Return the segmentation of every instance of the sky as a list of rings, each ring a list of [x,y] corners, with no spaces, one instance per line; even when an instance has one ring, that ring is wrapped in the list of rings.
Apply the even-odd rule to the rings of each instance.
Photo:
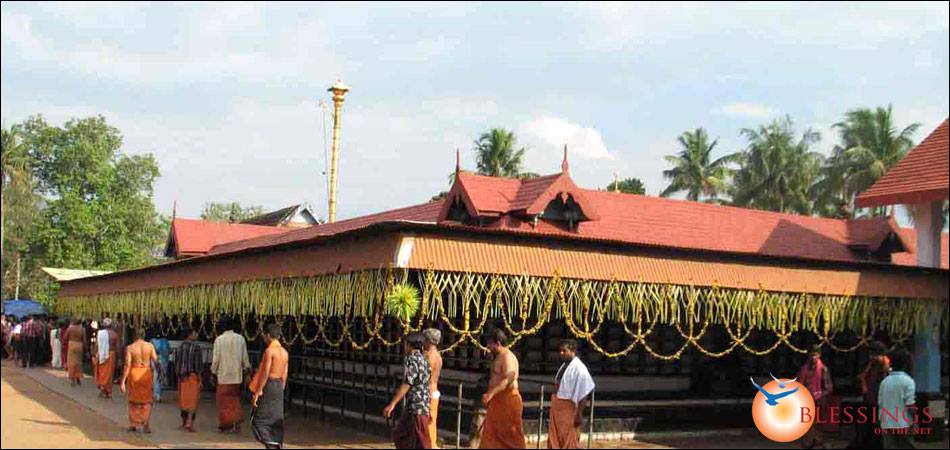
[[[332,118],[320,105],[331,103],[326,89],[338,78],[351,88],[343,106],[338,204],[338,219],[424,202],[447,187],[459,148],[464,169],[475,169],[473,140],[494,126],[513,130],[526,150],[526,169],[543,174],[559,171],[564,144],[568,146],[571,175],[581,187],[602,188],[618,176],[642,178],[651,196],[664,189],[665,155],[677,152],[677,135],[700,126],[718,139],[717,156],[743,149],[740,131],[788,114],[799,129],[812,128],[823,135],[818,150],[828,152],[839,139],[832,127],[848,109],[892,105],[899,126],[920,122],[919,141],[949,115],[950,16],[947,3],[724,4],[682,3],[565,3],[341,4],[3,3],[0,81],[4,127],[39,113],[52,123],[101,114],[124,135],[123,153],[155,155],[162,171],[155,189],[155,206],[162,213],[196,218],[207,201],[234,201],[273,209],[304,202],[326,217],[326,155]]]

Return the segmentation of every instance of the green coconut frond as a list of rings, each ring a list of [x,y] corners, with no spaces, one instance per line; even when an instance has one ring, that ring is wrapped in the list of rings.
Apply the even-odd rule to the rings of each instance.
[[[394,285],[390,290],[386,297],[386,307],[387,313],[397,317],[403,322],[407,322],[415,316],[419,309],[420,301],[419,290],[414,286],[402,283]]]

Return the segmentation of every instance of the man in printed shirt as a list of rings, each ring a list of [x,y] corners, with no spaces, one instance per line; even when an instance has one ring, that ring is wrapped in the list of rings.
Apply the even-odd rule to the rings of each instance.
[[[429,436],[428,428],[430,421],[429,413],[430,403],[430,384],[431,368],[423,352],[425,345],[425,337],[420,333],[413,333],[406,338],[404,346],[405,355],[403,381],[392,400],[383,410],[383,416],[388,419],[399,402],[405,397],[408,402],[393,431],[393,440],[397,449],[432,449],[432,443]]]
[[[240,425],[243,415],[240,401],[241,397],[241,387],[244,377],[250,366],[246,343],[244,337],[236,333],[237,321],[224,322],[227,329],[215,339],[213,346],[213,357],[211,367],[212,374],[217,378],[216,401],[219,413],[219,430],[228,433],[236,433],[240,431]]]

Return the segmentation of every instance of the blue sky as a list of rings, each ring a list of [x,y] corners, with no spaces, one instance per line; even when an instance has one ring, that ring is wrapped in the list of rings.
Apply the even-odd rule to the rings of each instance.
[[[37,113],[58,124],[71,117],[102,114],[123,132],[127,153],[152,152],[163,173],[156,187],[156,206],[167,215],[177,199],[179,216],[197,216],[206,201],[237,201],[273,209],[299,202],[310,202],[325,216],[324,132],[318,100],[330,101],[325,90],[338,77],[352,88],[344,107],[338,218],[344,218],[424,201],[446,187],[456,148],[462,149],[463,167],[474,168],[472,141],[483,131],[498,126],[514,129],[527,150],[527,169],[545,174],[559,170],[561,146],[569,145],[572,175],[582,187],[604,187],[616,173],[643,178],[651,195],[663,190],[664,155],[676,152],[676,136],[700,125],[719,138],[720,154],[741,149],[740,130],[788,113],[800,128],[811,127],[822,133],[821,151],[828,151],[838,139],[830,127],[847,109],[893,104],[899,125],[921,122],[920,140],[949,114],[950,16],[947,3],[865,3],[861,4],[408,4],[124,4],[2,3],[2,116],[5,127]]]

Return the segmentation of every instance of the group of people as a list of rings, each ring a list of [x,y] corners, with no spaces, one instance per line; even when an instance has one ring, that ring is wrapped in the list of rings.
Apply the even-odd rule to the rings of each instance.
[[[916,385],[910,373],[912,357],[906,349],[898,348],[888,354],[884,344],[874,341],[869,346],[869,360],[859,377],[862,396],[862,407],[870,414],[877,414],[876,420],[857,421],[855,435],[848,448],[874,449],[889,448],[913,448],[909,431],[914,421],[904,413],[916,403]],[[797,379],[811,394],[819,411],[826,411],[837,402],[833,395],[834,389],[831,371],[821,359],[821,346],[814,346],[810,352],[807,360],[797,374]],[[803,438],[801,443],[803,448],[825,448],[821,426],[813,426]]]
[[[420,333],[411,334],[405,339],[402,383],[383,411],[383,416],[389,420],[400,401],[405,400],[405,406],[393,429],[393,438],[396,448],[437,448],[436,422],[440,395],[438,385],[442,362],[438,349],[442,333],[436,329],[428,329]],[[479,437],[479,448],[526,448],[523,426],[523,403],[519,388],[519,362],[516,356],[507,346],[507,337],[502,330],[494,330],[486,336],[486,346],[493,356],[488,387],[480,401],[487,409],[482,427],[475,432]],[[584,409],[595,386],[587,368],[577,356],[577,342],[569,339],[560,343],[559,352],[562,363],[554,379],[555,388],[551,398],[550,418],[548,433],[548,448],[579,448],[580,429]]]
[[[46,317],[42,315],[31,315],[18,319],[12,316],[2,316],[2,335],[4,356],[9,359],[18,359],[24,368],[43,366],[55,355],[51,353],[50,345],[51,339],[55,334],[51,336],[51,328],[53,333],[57,333],[57,328],[50,325]]]
[[[280,343],[281,331],[279,324],[272,324],[266,327],[263,337],[265,347],[258,369],[253,377],[249,377],[251,367],[245,338],[236,332],[236,324],[224,323],[224,330],[214,339],[210,371],[215,386],[218,415],[218,430],[224,433],[238,433],[244,419],[241,402],[244,385],[250,390],[252,410],[250,423],[255,438],[267,448],[283,448],[284,389],[286,385],[289,355]],[[133,335],[133,342],[126,347],[125,366],[119,387],[127,396],[130,431],[141,430],[146,433],[151,432],[150,424],[151,409],[156,400],[154,385],[156,381],[155,372],[161,368],[160,352],[155,348],[164,345],[161,341],[145,341],[145,329],[136,329]],[[173,369],[177,379],[178,399],[181,421],[179,429],[195,433],[197,412],[204,384],[203,377],[206,367],[203,348],[199,343],[197,330],[184,330],[185,339],[175,351]]]

